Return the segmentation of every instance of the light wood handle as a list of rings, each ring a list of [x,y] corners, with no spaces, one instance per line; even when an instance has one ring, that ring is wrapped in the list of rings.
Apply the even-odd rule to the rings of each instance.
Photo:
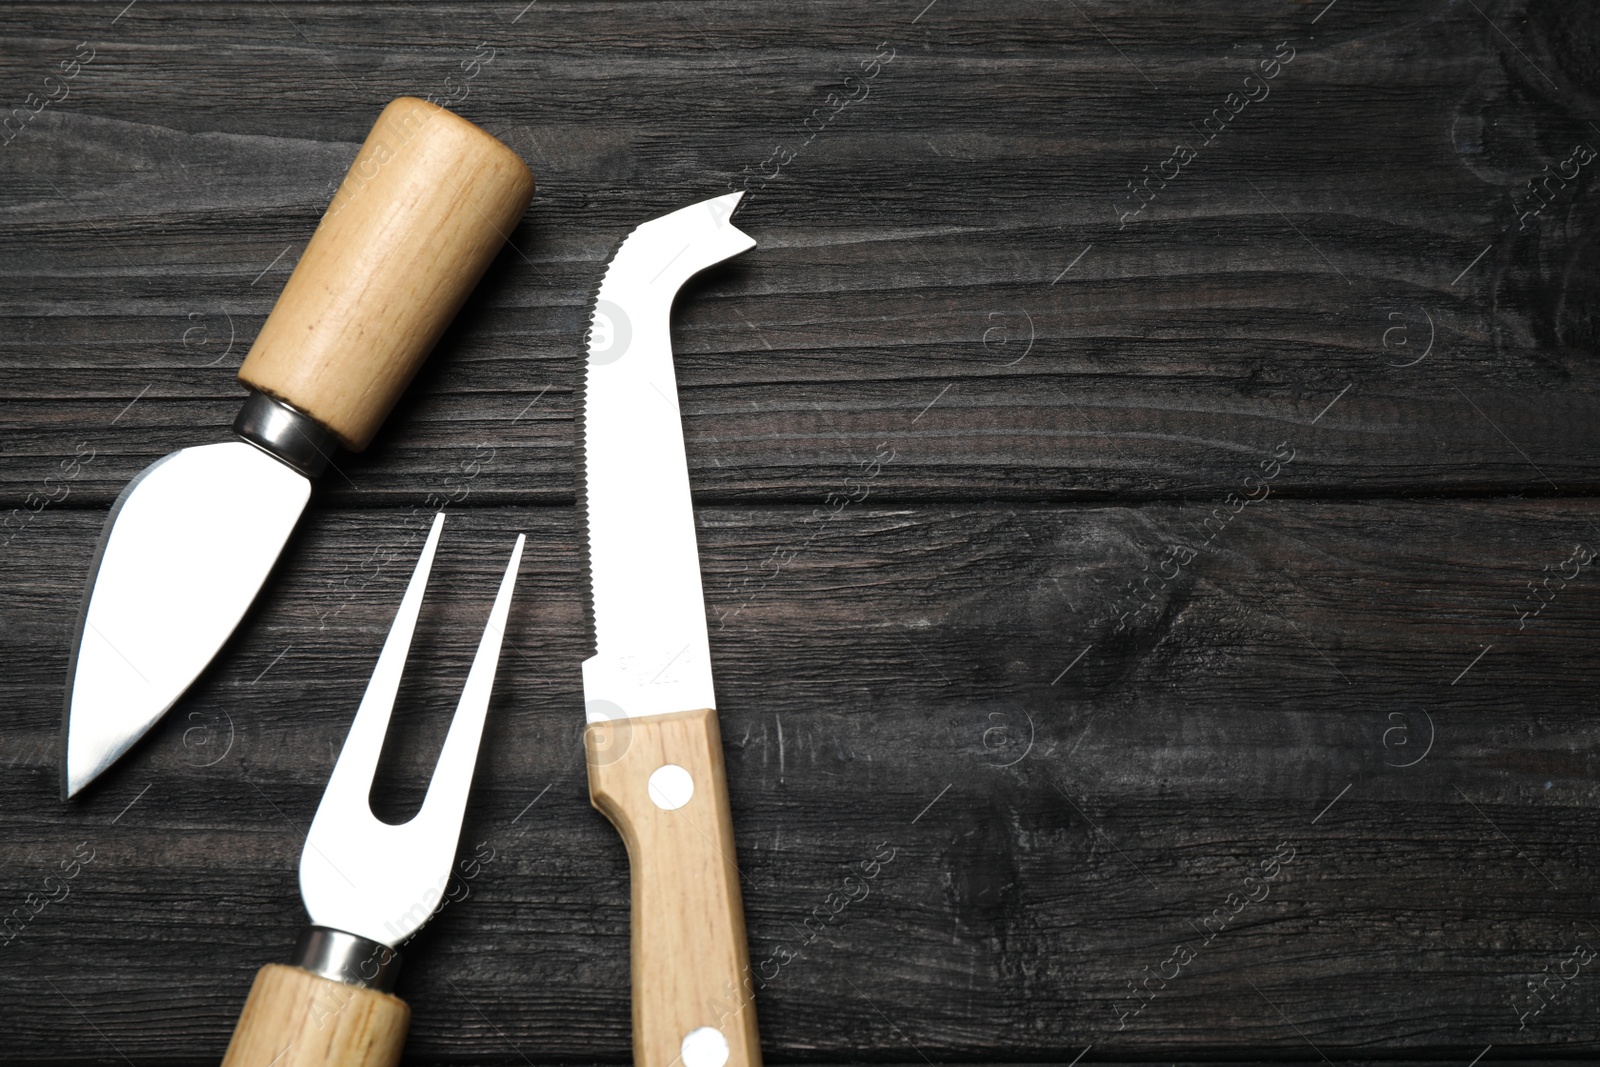
[[[590,724],[584,734],[592,803],[619,829],[630,859],[632,896],[631,973],[635,1067],[717,1067],[718,1042],[715,1035],[700,1033],[686,1055],[684,1037],[707,1027],[718,1032],[727,1045],[727,1067],[760,1067],[761,1060],[732,827],[717,718],[713,709]],[[666,810],[651,798],[670,795],[672,771],[652,789],[652,775],[668,764],[684,769],[694,786],[686,805]]]
[[[525,211],[533,191],[533,175],[514,152],[487,133],[449,111],[419,99],[402,97],[386,106],[345,177],[239,371],[239,380],[304,412],[338,436],[345,448],[363,450]]]
[[[393,1067],[398,1063],[410,1019],[410,1008],[397,997],[325,978],[297,967],[270,963],[258,972],[221,1067]]]

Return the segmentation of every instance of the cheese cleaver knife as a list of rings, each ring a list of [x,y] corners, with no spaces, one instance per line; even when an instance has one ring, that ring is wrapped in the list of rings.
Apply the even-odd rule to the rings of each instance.
[[[516,154],[487,133],[448,110],[405,96],[388,104],[362,146],[237,375],[251,391],[232,427],[237,439],[177,451],[146,468],[126,487],[111,509],[91,570],[67,679],[62,797],[72,797],[135,743],[186,691],[226,642],[262,586],[307,503],[311,484],[337,447],[363,450],[527,208],[533,189],[533,176]]]
[[[692,205],[636,227],[619,247],[598,290],[589,333],[582,430],[589,574],[595,638],[594,655],[582,664],[587,724],[584,738],[592,803],[616,826],[628,849],[631,879],[631,980],[635,1067],[759,1067],[761,1060],[708,642],[708,634],[669,327],[670,308],[681,285],[695,274],[756,244],[728,221],[742,192]]]

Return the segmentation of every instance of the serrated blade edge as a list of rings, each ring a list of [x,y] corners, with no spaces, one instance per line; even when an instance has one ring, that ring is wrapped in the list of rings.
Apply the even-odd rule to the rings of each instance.
[[[580,428],[583,453],[581,500],[585,516],[590,605],[594,621],[595,653],[583,664],[588,721],[715,707],[704,602],[669,327],[670,308],[679,288],[691,275],[752,247],[755,242],[728,221],[743,194],[736,193],[695,204],[638,226],[618,247],[597,290],[586,343],[587,361]]]

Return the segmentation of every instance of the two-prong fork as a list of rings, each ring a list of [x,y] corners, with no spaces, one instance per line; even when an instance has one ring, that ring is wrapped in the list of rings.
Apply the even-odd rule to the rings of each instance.
[[[386,824],[372,814],[369,795],[444,521],[443,513],[437,514],[307,837],[300,862],[300,891],[312,924],[299,939],[290,965],[269,964],[259,971],[223,1062],[224,1067],[390,1067],[398,1061],[409,1021],[409,1006],[390,993],[398,970],[398,947],[426,923],[443,899],[451,874],[525,537],[518,536],[420,811],[404,825]]]

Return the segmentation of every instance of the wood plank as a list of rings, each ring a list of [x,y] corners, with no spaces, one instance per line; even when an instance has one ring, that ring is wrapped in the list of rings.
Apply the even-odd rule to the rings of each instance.
[[[174,448],[219,438],[239,401],[234,370],[378,107],[395,94],[441,92],[481,41],[497,52],[469,83],[461,109],[523,152],[541,181],[534,209],[373,450],[344,460],[322,487],[329,506],[406,504],[459,490],[460,465],[495,450],[470,491],[487,504],[570,503],[574,493],[573,425],[587,302],[609,248],[640,220],[772,169],[774,143],[796,153],[739,217],[762,247],[706,278],[679,310],[676,341],[693,479],[703,503],[817,500],[889,440],[897,450],[879,492],[903,501],[1214,495],[1232,484],[1234,462],[1294,434],[1304,449],[1284,492],[1594,492],[1600,452],[1593,346],[1596,210],[1591,164],[1540,216],[1521,221],[1528,180],[1584,142],[1600,79],[1586,53],[1565,43],[1585,17],[1567,4],[1438,13],[1430,3],[1299,3],[1264,12],[1210,0],[1176,18],[1162,12],[1011,4],[914,12],[809,2],[780,19],[734,6],[541,5],[520,17],[497,4],[436,11],[401,5],[279,4],[202,7],[144,1],[113,23],[100,9],[19,3],[0,11],[0,75],[33,86],[82,38],[100,49],[66,101],[41,113],[4,152],[0,279],[0,505],[15,509],[68,489],[74,506],[104,507],[137,470]],[[1152,172],[1284,40],[1297,51],[1271,89],[1131,221],[1128,181]],[[886,42],[895,52],[860,99],[808,142],[799,124]],[[65,487],[59,465],[81,447],[97,458]]]
[[[1592,1054],[1597,986],[1576,980],[1520,1033],[1527,983],[1594,940],[1585,875],[1595,861],[1595,633],[1600,593],[1572,549],[1597,542],[1593,501],[1305,501],[1268,498],[1245,508],[1204,545],[1206,506],[851,506],[829,521],[797,507],[701,509],[701,542],[728,769],[766,1052],[772,1061],[1070,1060],[1091,1043],[1096,1057],[1255,1056],[1434,1056]],[[96,856],[5,950],[8,1055],[22,1059],[157,1058],[196,1063],[219,1055],[255,968],[286,953],[302,917],[294,873],[302,837],[418,549],[425,513],[315,509],[248,624],[196,690],[82,801],[65,807],[55,799],[54,730],[79,581],[99,528],[96,512],[47,511],[7,550],[10,580],[0,585],[0,700],[13,711],[2,745],[13,772],[0,778],[0,884],[15,907],[82,841]],[[415,805],[515,531],[530,537],[464,841],[495,850],[461,902],[446,907],[407,959],[399,991],[413,1006],[412,1057],[619,1061],[627,1058],[627,892],[621,843],[587,802],[580,742],[578,518],[570,508],[466,508],[451,515],[400,705],[402,739],[386,765],[383,811],[398,818]],[[1197,550],[1150,608],[1127,616],[1122,594],[1181,543]],[[1189,942],[1197,956],[1135,1016],[1128,986]],[[1578,573],[1527,620],[1528,588],[1568,562]],[[1273,881],[1251,881],[1283,841],[1295,851]],[[1219,926],[1230,893],[1270,894]]]

